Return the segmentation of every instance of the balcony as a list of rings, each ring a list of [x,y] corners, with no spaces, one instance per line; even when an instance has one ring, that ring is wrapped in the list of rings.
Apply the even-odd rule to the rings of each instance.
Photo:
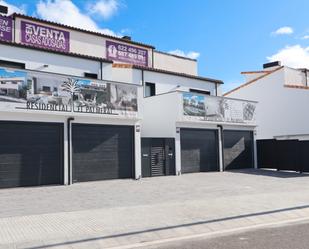
[[[165,127],[164,130],[167,136],[171,135],[179,123],[188,123],[199,126],[204,124],[213,127],[219,124],[238,126],[256,126],[256,114],[257,102],[230,98],[213,96],[181,91],[177,90],[177,91],[170,92],[150,97],[144,98],[142,106],[143,108],[142,114],[143,122],[143,128],[150,131],[155,129],[158,133],[163,131],[161,127]]]
[[[180,97],[182,113],[180,119],[183,121],[201,121],[230,123],[241,124],[255,124],[256,114],[256,107],[257,103],[252,101],[235,99],[229,98],[198,94],[186,92],[177,93],[181,96]]]
[[[136,118],[138,115],[138,92],[141,87],[131,84],[126,84],[110,81],[97,80],[80,77],[38,71],[7,68],[0,67],[0,111],[17,111],[21,112],[38,111],[42,113],[52,112],[56,112],[63,115],[70,113],[76,115],[83,113],[92,114],[101,114],[105,116],[120,116]]]

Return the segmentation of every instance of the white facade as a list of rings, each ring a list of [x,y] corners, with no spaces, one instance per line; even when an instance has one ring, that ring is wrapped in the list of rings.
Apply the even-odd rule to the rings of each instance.
[[[24,100],[18,104],[18,109],[15,103],[1,102],[0,113],[0,121],[15,121],[53,123],[62,123],[64,128],[63,166],[64,184],[72,184],[72,177],[69,177],[68,172],[72,172],[72,156],[67,149],[72,146],[69,133],[68,120],[74,118],[70,123],[116,125],[134,126],[134,178],[138,180],[141,176],[141,132],[144,126],[142,114],[145,110],[143,87],[146,82],[156,83],[156,93],[160,94],[172,91],[176,89],[188,91],[192,88],[206,91],[213,95],[217,95],[221,82],[216,80],[209,80],[195,75],[196,61],[189,60],[162,54],[169,59],[168,63],[159,65],[162,71],[151,71],[152,61],[152,49],[148,49],[149,67],[144,68],[140,67],[134,68],[124,63],[120,64],[105,60],[105,52],[104,37],[59,27],[70,32],[70,53],[55,52],[33,47],[23,46],[20,39],[20,22],[22,18],[15,17],[15,43],[0,42],[0,55],[1,67],[7,70],[27,72],[44,76],[36,83],[32,80],[29,94],[34,94],[34,83],[39,92],[43,90],[45,101],[50,98],[57,99],[57,95],[51,95],[53,91],[60,92],[53,77],[76,77],[84,80],[85,73],[96,74],[98,79],[113,84],[123,83],[137,86],[138,115],[122,115],[118,116],[108,115],[99,115],[88,113],[78,113],[74,111],[64,112],[60,111],[54,112],[46,110],[35,110],[24,108]],[[4,92],[1,92],[3,99],[14,98],[13,93],[6,93],[7,89],[17,91],[20,84],[8,84],[3,77],[2,87]],[[158,135],[171,137],[175,131],[173,122],[167,122],[165,130],[158,124]],[[24,66],[26,70],[9,68],[16,63]],[[181,68],[185,66],[191,69],[184,74]],[[55,25],[43,23],[43,25],[60,29]],[[171,113],[178,109],[176,100]],[[166,116],[167,121],[171,120],[170,116]],[[148,120],[144,119],[146,128]],[[39,22],[26,20],[39,24]],[[153,137],[157,136],[151,131]]]
[[[22,31],[21,26],[21,22],[25,22],[37,25],[41,25],[59,30],[65,31],[70,33],[69,52],[84,55],[107,59],[106,41],[111,41],[130,46],[132,46],[146,50],[148,54],[148,62],[146,66],[159,69],[192,75],[196,76],[198,75],[197,66],[197,61],[193,59],[188,58],[157,51],[151,45],[147,45],[117,37],[113,37],[89,31],[80,30],[63,25],[59,25],[51,22],[42,21],[38,19],[22,15],[15,15],[14,28],[14,42],[21,44],[23,43],[21,37]],[[124,63],[114,58],[113,62],[120,63]]]
[[[142,137],[155,137],[159,138],[164,137],[175,139],[175,153],[176,173],[181,175],[181,150],[180,129],[183,128],[206,129],[218,130],[219,154],[219,161],[220,171],[223,171],[222,138],[220,128],[229,130],[246,131],[255,131],[256,124],[254,115],[250,120],[241,120],[233,121],[226,112],[224,118],[217,113],[218,118],[211,118],[208,120],[204,117],[188,116],[184,112],[183,94],[190,93],[178,90],[151,97],[147,97],[142,100]],[[229,103],[229,102],[233,104],[225,110],[233,114],[240,111],[238,109],[233,103],[242,103],[246,102],[255,106],[257,102],[252,102],[244,100],[223,98],[224,97],[205,96],[206,113],[207,109],[208,103],[216,103],[217,105],[216,110],[222,110],[220,106],[223,100],[227,101],[225,105]],[[254,154],[256,153],[256,149],[254,147]],[[254,165],[257,165],[254,158]],[[212,113],[210,116],[214,116]]]
[[[221,83],[208,79],[197,76],[186,75],[172,72],[173,71],[154,70],[140,67],[136,68],[134,66],[130,66],[122,64],[113,64],[112,71],[112,80],[120,82],[125,82],[134,84],[139,85],[144,85],[147,83],[151,83],[155,84],[156,95],[174,91],[177,90],[183,91],[198,90],[207,92],[211,95],[215,96],[220,95],[221,91]]]
[[[271,72],[266,74],[261,78],[256,78],[225,94],[224,96],[236,98],[244,98],[256,101],[259,103],[257,107],[257,139],[266,139],[288,137],[296,139],[297,138],[301,139],[308,136],[309,132],[308,124],[309,122],[309,112],[306,110],[309,103],[309,88],[306,84],[306,74],[300,70],[295,69],[284,66],[282,67],[273,68]],[[269,71],[268,67],[266,70]]]
[[[174,55],[154,50],[153,55],[154,55],[153,64],[154,68],[156,68],[171,71],[180,73],[184,73],[192,75],[198,75],[197,65],[197,61],[192,59],[187,58]]]
[[[190,78],[181,76],[167,74],[156,72],[148,71],[144,71],[144,83],[148,82],[156,84],[156,94],[161,94],[177,90],[184,91],[190,91],[190,89],[200,90],[209,92],[211,96],[212,95],[216,96],[218,90],[221,86],[221,84],[217,84],[210,81]]]
[[[8,61],[13,62],[24,63],[26,68],[26,69],[54,73],[63,74],[84,77],[84,72],[91,73],[100,75],[102,71],[103,75],[108,75],[109,69],[107,68],[111,68],[111,63],[104,63],[101,70],[99,61],[92,60],[58,54],[20,47],[14,46],[7,44],[0,44],[0,60]]]
[[[60,25],[54,24],[50,22],[44,22],[43,25],[49,27],[58,29],[70,32],[70,52],[80,54],[97,57],[106,58],[106,41],[108,40],[112,41],[116,40],[117,42],[130,45],[131,43],[123,39],[119,38],[115,38],[103,35],[98,33],[92,32],[86,32],[73,28],[67,27]],[[22,43],[21,38],[21,21],[24,21],[36,24],[42,25],[39,19],[29,18],[25,16],[21,16],[17,15],[15,19],[15,32],[14,34],[16,43]],[[152,66],[152,48],[149,46],[138,45],[134,43],[135,44],[131,46],[139,47],[148,50],[148,66]]]
[[[115,66],[111,63],[95,60],[66,55],[33,49],[14,46],[6,44],[0,44],[0,50],[2,51],[0,55],[0,60],[13,62],[24,63],[26,68],[26,69],[38,71],[84,77],[84,73],[90,73],[97,74],[99,79],[102,74],[102,79],[107,80],[132,84],[137,85],[142,85],[147,82],[156,84],[156,94],[160,94],[176,90],[187,91],[191,89],[206,91],[213,95],[219,95],[221,91],[221,83],[214,83],[210,81],[200,79],[189,76],[175,75],[167,73],[145,70],[141,68],[136,69],[125,65]]]
[[[129,111],[120,111],[116,115],[102,114],[98,114],[86,111],[87,112],[65,111],[61,111],[59,107],[57,111],[49,109],[43,110],[39,108],[29,109],[27,100],[16,100],[7,102],[3,99],[9,99],[13,100],[12,93],[10,97],[1,91],[9,89],[17,90],[21,88],[21,84],[25,85],[25,79],[13,77],[9,79],[16,81],[16,85],[11,83],[7,84],[7,78],[0,78],[0,121],[8,121],[56,123],[62,123],[64,127],[63,165],[64,184],[71,184],[73,179],[68,177],[68,169],[71,168],[70,172],[72,172],[72,164],[69,164],[69,160],[68,147],[71,142],[68,132],[68,120],[73,119],[70,123],[87,124],[122,125],[134,127],[134,165],[135,179],[141,178],[141,164],[140,155],[141,151],[140,138],[140,111],[133,113]],[[39,65],[49,60],[56,64],[45,67],[46,71],[30,70],[26,70],[0,67],[0,69],[4,69],[8,72],[20,72],[34,75],[44,81],[37,81],[36,87],[40,92],[43,87],[48,87],[50,93],[59,81],[59,77],[65,78],[77,77],[84,80],[82,72],[86,69],[77,68],[71,71],[71,75],[64,74],[73,67],[66,68],[67,64],[65,62],[71,57],[60,55],[51,54],[51,58],[48,57],[49,53],[27,49],[19,48],[9,46],[5,46],[5,51],[11,52],[12,56],[4,57],[2,54],[1,60],[8,60],[12,61],[12,58],[19,58],[18,62],[25,63],[27,68],[31,68],[35,65]],[[40,63],[36,62],[34,57],[34,61],[26,60],[23,56],[28,53],[29,58],[33,52],[39,58],[41,58]],[[137,86],[137,96],[143,96],[143,90],[141,86]],[[85,60],[79,65],[88,67],[92,64],[87,62],[89,61]],[[34,93],[33,88],[28,90],[29,96]],[[97,82],[105,84],[110,82],[96,80]],[[79,61],[81,59],[73,57],[71,63],[75,60]],[[30,75],[26,78],[26,82],[29,84]],[[61,92],[57,84],[57,93]],[[54,96],[46,95],[47,99]],[[137,106],[139,103],[139,97],[137,97]],[[56,69],[59,73],[57,74],[54,72]],[[119,84],[112,81],[111,84]],[[22,56],[18,57],[19,52]],[[42,102],[41,104],[50,104]],[[93,65],[98,66],[95,62]],[[97,67],[92,68],[97,70]],[[30,83],[33,87],[33,82]],[[45,72],[50,70],[52,72]]]
[[[72,184],[72,129],[71,124],[98,124],[101,129],[105,125],[117,127],[129,126],[130,132],[126,141],[132,141],[131,145],[127,146],[128,155],[132,155],[133,178],[138,179],[142,177],[141,138],[171,138],[175,143],[175,174],[181,174],[181,153],[180,128],[211,129],[218,133],[218,146],[212,147],[218,147],[220,169],[223,170],[222,129],[253,132],[255,125],[254,115],[256,103],[246,101],[229,99],[220,97],[222,81],[203,77],[197,75],[197,61],[156,51],[151,46],[81,30],[20,15],[15,15],[14,24],[14,40],[9,42],[0,41],[0,67],[2,80],[0,87],[0,121],[14,122],[12,121],[55,123],[63,125],[63,140],[64,184]],[[22,44],[21,37],[25,30],[21,30],[21,24],[22,20],[58,30],[69,32],[70,51],[53,50],[39,46]],[[148,53],[146,66],[139,63],[127,63],[122,60],[112,60],[106,57],[106,41],[120,43],[126,45],[126,49],[141,52],[146,49]],[[184,115],[184,94],[189,94],[193,98],[203,98],[204,103],[197,101],[191,109],[199,108],[203,104],[204,115]],[[146,97],[146,89],[148,85],[155,86],[155,96]],[[7,77],[15,83],[6,82]],[[122,144],[116,140],[117,145]],[[87,152],[92,153],[92,148]],[[112,162],[119,163],[116,159]],[[113,166],[116,172],[118,168]]]

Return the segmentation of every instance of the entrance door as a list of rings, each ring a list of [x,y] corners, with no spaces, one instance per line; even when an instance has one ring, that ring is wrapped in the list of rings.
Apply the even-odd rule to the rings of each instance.
[[[175,175],[175,162],[174,143],[175,143],[173,138],[142,138],[142,176],[145,177],[156,176],[171,175]]]
[[[162,139],[153,139],[151,149],[150,147],[151,167],[151,176],[160,176],[165,175],[165,151],[164,140]]]

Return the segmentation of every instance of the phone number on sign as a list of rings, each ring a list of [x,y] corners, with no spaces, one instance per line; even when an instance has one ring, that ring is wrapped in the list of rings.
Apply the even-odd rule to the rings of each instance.
[[[131,47],[124,46],[122,45],[118,45],[117,48],[118,51],[127,52],[140,55],[145,56],[147,52],[146,51]]]

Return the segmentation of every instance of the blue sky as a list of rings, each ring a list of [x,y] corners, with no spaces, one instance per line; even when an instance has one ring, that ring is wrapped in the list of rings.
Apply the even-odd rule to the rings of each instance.
[[[304,0],[284,1],[274,0],[270,1],[262,0],[257,1],[233,0],[224,0],[220,1],[210,0],[148,0],[144,1],[138,0],[40,0],[27,1],[15,0],[0,0],[0,3],[9,4],[12,9],[18,10],[30,15],[88,29],[98,30],[106,33],[118,35],[131,35],[134,40],[154,45],[158,50],[182,54],[192,57],[198,57],[199,75],[220,79],[225,82],[224,90],[231,89],[242,82],[244,78],[240,75],[240,71],[257,70],[262,69],[262,64],[271,60],[279,59],[286,65],[293,67],[309,67],[309,21],[308,17],[309,1]]]

